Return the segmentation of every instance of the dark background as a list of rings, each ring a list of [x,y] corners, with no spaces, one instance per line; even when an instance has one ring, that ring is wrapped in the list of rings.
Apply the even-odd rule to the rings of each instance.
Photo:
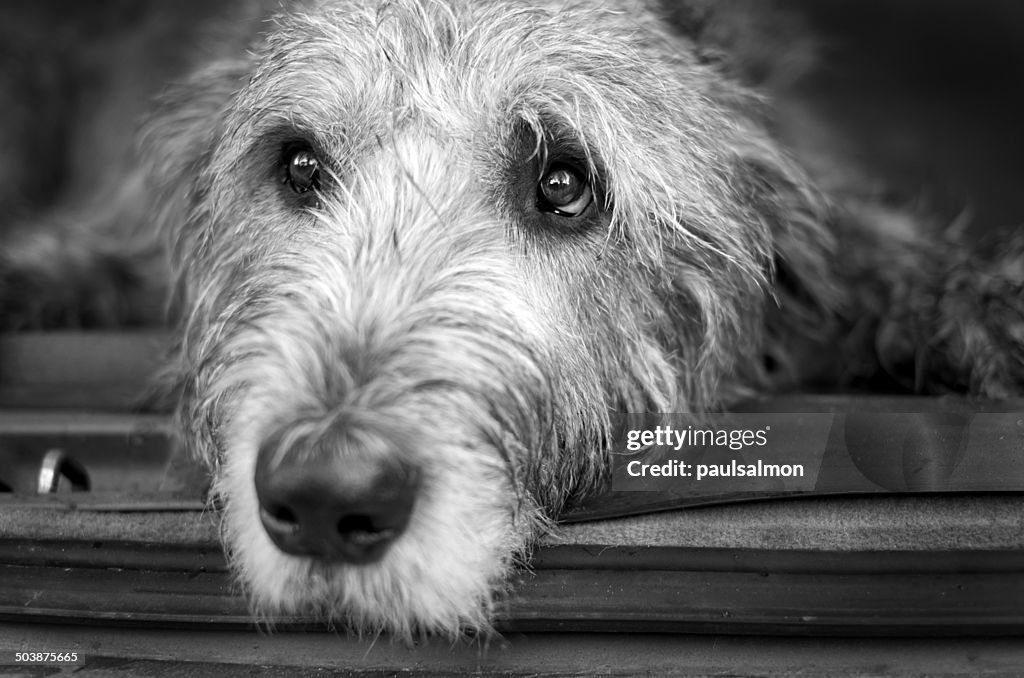
[[[795,86],[817,112],[840,128],[844,151],[875,170],[893,192],[952,217],[967,208],[975,226],[981,229],[1024,226],[1024,3],[1011,0],[786,0],[786,4],[799,12],[815,36],[818,65]]]

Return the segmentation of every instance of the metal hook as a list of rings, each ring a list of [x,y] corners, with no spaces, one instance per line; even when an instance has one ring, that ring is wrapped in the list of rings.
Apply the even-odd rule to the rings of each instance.
[[[89,491],[90,481],[87,471],[77,462],[69,456],[61,449],[51,449],[46,452],[39,469],[37,488],[37,494],[55,493],[59,488],[61,477],[66,478],[71,483],[72,491]]]

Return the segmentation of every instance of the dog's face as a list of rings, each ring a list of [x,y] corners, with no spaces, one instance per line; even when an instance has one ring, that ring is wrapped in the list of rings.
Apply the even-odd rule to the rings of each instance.
[[[224,499],[224,537],[234,565],[259,614],[308,613],[402,635],[487,627],[495,593],[550,513],[598,484],[606,473],[609,414],[616,410],[678,410],[703,407],[723,381],[738,381],[754,348],[772,246],[763,177],[783,167],[771,148],[737,144],[752,124],[729,107],[744,96],[697,60],[691,44],[671,35],[640,7],[553,3],[551,8],[409,0],[395,3],[338,3],[279,18],[254,52],[214,63],[177,92],[150,132],[156,173],[169,186],[164,210],[174,232],[185,323],[182,345],[183,422],[188,443],[215,469],[215,491]]]

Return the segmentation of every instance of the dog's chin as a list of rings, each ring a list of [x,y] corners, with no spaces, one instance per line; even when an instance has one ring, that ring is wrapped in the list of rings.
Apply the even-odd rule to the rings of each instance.
[[[361,565],[286,554],[275,545],[261,524],[250,455],[234,454],[228,456],[213,489],[223,502],[222,535],[231,567],[257,620],[271,628],[286,617],[321,622],[362,636],[385,633],[401,640],[433,635],[454,638],[490,631],[496,604],[505,590],[516,556],[525,552],[536,533],[537,511],[509,505],[510,490],[499,488],[456,488],[439,478],[432,491],[420,496],[407,529],[378,560]]]

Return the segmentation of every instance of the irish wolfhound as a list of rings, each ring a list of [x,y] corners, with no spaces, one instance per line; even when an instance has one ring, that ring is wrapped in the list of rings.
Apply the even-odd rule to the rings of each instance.
[[[751,393],[814,380],[886,375],[919,390],[950,388],[998,396],[1019,392],[1024,381],[1023,262],[1018,246],[991,263],[976,261],[948,235],[832,184],[827,199],[773,139],[766,104],[743,83],[743,67],[721,53],[729,32],[703,2],[691,3],[692,25],[669,27],[642,2],[470,2],[466,0],[336,0],[296,7],[263,23],[251,2],[220,33],[205,64],[167,93],[144,134],[151,188],[127,176],[106,217],[63,230],[56,226],[13,239],[4,260],[6,318],[37,318],[47,290],[69,280],[89,281],[94,316],[121,318],[132,305],[111,303],[126,280],[150,280],[121,235],[127,223],[169,234],[181,341],[174,366],[181,394],[179,412],[184,441],[212,468],[230,560],[258,615],[310,613],[368,631],[453,634],[487,628],[497,592],[553,515],[600,485],[608,470],[611,413],[703,411]],[[39,297],[16,296],[16,285],[39,291]]]

